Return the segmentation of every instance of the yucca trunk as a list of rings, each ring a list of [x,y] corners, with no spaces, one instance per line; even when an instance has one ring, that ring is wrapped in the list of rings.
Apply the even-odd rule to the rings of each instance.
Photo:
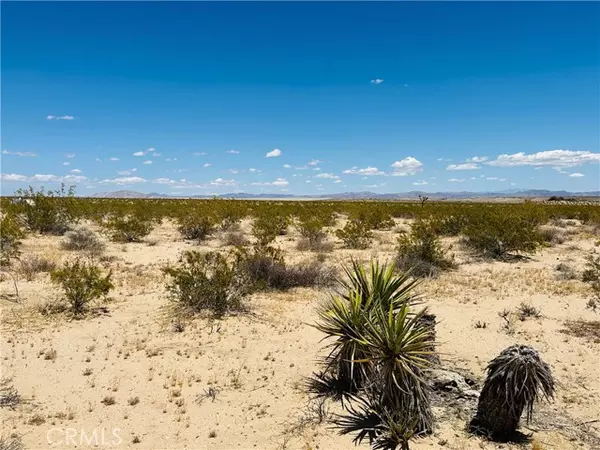
[[[532,414],[534,402],[542,396],[549,400],[554,394],[554,383],[549,366],[541,360],[536,350],[531,347],[522,345],[513,345],[504,350],[494,359],[490,362],[487,368],[488,373],[479,399],[477,413],[471,424],[472,431],[486,434],[495,439],[503,440],[515,435],[524,410],[526,410],[526,420],[530,421]]]

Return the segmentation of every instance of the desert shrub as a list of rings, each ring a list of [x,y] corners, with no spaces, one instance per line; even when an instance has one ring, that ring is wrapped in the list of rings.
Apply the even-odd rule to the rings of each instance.
[[[359,209],[352,212],[349,217],[350,220],[355,220],[364,223],[367,228],[377,230],[384,229],[388,229],[395,225],[394,221],[389,210],[382,205],[375,203],[364,203]]]
[[[110,217],[105,221],[102,224],[103,229],[108,233],[112,241],[125,243],[130,242],[139,242],[152,231],[155,222],[149,218],[132,215],[120,216],[114,216]]]
[[[300,234],[308,243],[308,247],[317,246],[326,238],[326,232],[323,230],[325,221],[320,216],[303,216],[298,219],[296,226]]]
[[[452,214],[448,215],[444,214],[438,214],[430,218],[431,224],[438,234],[444,236],[458,236],[467,225],[469,218],[467,215],[461,214]]]
[[[240,249],[237,254],[237,267],[239,271],[246,274],[251,281],[254,290],[260,290],[271,289],[284,290],[296,287],[327,286],[332,284],[335,275],[332,269],[318,262],[294,266],[287,265],[284,259],[283,252],[279,249],[268,246],[264,247],[255,246],[251,249]]]
[[[247,279],[243,273],[236,270],[235,265],[230,263],[226,257],[216,252],[201,253],[196,251],[187,251],[182,254],[179,264],[164,268],[162,272],[171,277],[166,288],[170,298],[181,311],[190,313],[209,312],[215,317],[219,318],[230,312],[242,310],[242,298],[249,292]]]
[[[204,240],[216,230],[216,220],[213,216],[197,212],[194,213],[183,216],[178,219],[178,230],[186,240],[195,240],[200,242]]]
[[[244,246],[248,244],[248,240],[245,238],[244,234],[240,231],[229,231],[223,234],[223,245],[230,246],[234,246],[238,247],[240,246]]]
[[[239,225],[240,221],[244,218],[245,214],[243,210],[238,208],[230,207],[221,211],[218,216],[219,216],[220,222],[219,227],[221,231],[234,231],[235,227]]]
[[[357,249],[366,249],[371,243],[373,235],[368,224],[359,220],[353,219],[348,221],[344,227],[336,231],[335,234],[343,243],[346,248]]]
[[[582,274],[582,281],[590,283],[592,290],[593,298],[589,301],[587,306],[591,309],[596,310],[600,301],[600,255],[591,254],[587,256],[586,268]]]
[[[99,255],[104,251],[105,245],[93,231],[83,227],[66,233],[65,238],[61,243],[62,249],[73,251],[84,251],[94,255]]]
[[[289,216],[280,215],[270,216],[265,215],[256,217],[252,225],[252,235],[255,237],[257,245],[266,246],[273,242],[277,236],[284,235],[287,233],[287,229],[290,223],[290,219]]]
[[[463,231],[465,237],[464,242],[470,247],[486,255],[496,258],[501,258],[513,253],[533,253],[543,241],[537,229],[537,221],[535,217],[530,217],[526,215],[504,214],[499,211],[485,211],[472,218]]]
[[[32,186],[27,189],[20,189],[15,192],[14,196],[20,200],[14,209],[23,217],[24,224],[30,231],[44,233],[62,235],[68,230],[70,224],[76,221],[76,205],[74,199],[75,192],[72,186],[68,191],[63,184],[60,189],[46,191],[42,188],[36,192]]]
[[[324,235],[317,239],[313,239],[312,241],[308,238],[303,237],[299,239],[296,246],[297,250],[302,251],[310,251],[323,253],[333,251],[334,246],[332,242],[326,239],[326,235]]]
[[[24,237],[24,233],[18,222],[14,216],[6,214],[0,222],[0,266],[5,267],[10,265],[12,259],[18,258],[20,254],[21,239]]]
[[[396,261],[396,267],[403,271],[410,271],[412,275],[421,277],[424,276],[435,276],[439,271],[451,269],[455,266],[454,262],[446,256],[439,239],[431,222],[423,220],[419,220],[412,224],[410,233],[403,235],[398,238],[398,243]]]
[[[537,229],[543,241],[550,244],[561,244],[565,242],[568,238],[568,234],[565,229],[559,227],[546,225],[547,226],[541,226]]]
[[[559,273],[556,274],[556,279],[561,280],[573,280],[578,278],[578,275],[574,268],[568,264],[564,263],[560,263],[555,266],[555,270]]]
[[[90,302],[107,297],[109,293],[114,287],[111,280],[112,276],[112,271],[103,276],[101,268],[89,262],[85,262],[80,259],[77,259],[71,262],[66,262],[62,268],[51,271],[51,281],[62,288],[65,300],[69,303],[72,313],[76,315],[81,315],[85,313],[89,306]]]
[[[27,281],[32,281],[36,273],[49,272],[55,269],[56,265],[54,262],[42,256],[36,255],[28,255],[23,257],[19,259],[20,265],[19,271],[24,276]]]

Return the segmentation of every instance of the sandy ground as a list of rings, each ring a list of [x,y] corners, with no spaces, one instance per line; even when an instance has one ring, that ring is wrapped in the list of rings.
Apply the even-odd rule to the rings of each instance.
[[[2,282],[1,373],[24,399],[16,408],[0,408],[3,435],[20,433],[25,448],[254,449],[352,449],[352,438],[339,435],[327,424],[310,421],[309,397],[303,390],[303,379],[317,369],[316,359],[324,354],[321,334],[310,325],[316,320],[315,308],[328,294],[326,290],[306,289],[256,294],[247,300],[252,312],[218,321],[198,319],[186,323],[184,332],[174,332],[168,314],[162,265],[176,261],[182,249],[224,249],[217,235],[201,246],[183,242],[171,223],[163,223],[142,243],[107,245],[116,286],[106,313],[81,320],[67,320],[62,316],[40,316],[37,305],[59,298],[46,273],[36,274],[32,281],[19,280],[20,303],[6,299],[14,290],[9,277]],[[438,319],[437,332],[444,366],[466,371],[481,381],[488,361],[513,342],[533,345],[551,366],[558,384],[555,402],[538,406],[530,429],[537,449],[592,449],[600,432],[600,341],[564,333],[566,320],[599,320],[598,314],[585,308],[591,288],[578,280],[557,281],[555,267],[559,262],[568,263],[581,273],[585,258],[599,238],[574,224],[569,241],[541,250],[530,259],[512,263],[481,260],[466,252],[455,238],[443,241],[459,263],[458,269],[422,283],[428,306]],[[493,449],[518,447],[513,444],[494,444],[465,434],[465,418],[441,413],[434,435],[414,442],[410,448]],[[395,230],[377,232],[371,249],[360,251],[342,249],[336,239],[334,251],[326,254],[326,263],[336,266],[354,257],[366,261],[371,257],[392,260],[398,228],[408,228],[407,221],[399,221]],[[36,236],[24,240],[23,255],[38,254],[59,263],[77,254],[60,249],[60,237]],[[513,310],[523,301],[539,308],[543,317],[524,321],[513,318],[510,333],[498,313],[505,308]],[[290,233],[277,239],[289,263],[314,259],[314,253],[296,251],[297,232],[290,227]],[[339,404],[327,404],[329,412],[340,412]],[[249,223],[243,225],[249,238]]]

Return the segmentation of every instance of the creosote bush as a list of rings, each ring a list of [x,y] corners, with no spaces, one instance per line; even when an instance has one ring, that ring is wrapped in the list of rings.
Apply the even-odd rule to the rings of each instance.
[[[421,277],[426,276],[435,276],[441,271],[453,268],[455,264],[452,260],[446,256],[432,223],[425,220],[419,220],[412,224],[410,233],[402,235],[398,239],[397,256],[395,261],[397,268],[403,271],[411,271],[412,275]]]
[[[61,247],[66,250],[87,252],[92,255],[98,255],[102,254],[105,248],[105,244],[100,240],[96,233],[86,228],[82,227],[66,233],[65,238],[61,243]]]
[[[253,290],[262,290],[271,289],[284,290],[296,287],[309,287],[313,286],[322,287],[332,285],[335,275],[334,270],[316,261],[295,266],[286,265],[282,250],[269,246],[255,246],[251,248],[239,249],[237,253],[237,269],[246,275],[251,282]]]
[[[193,313],[208,312],[218,319],[233,311],[240,311],[242,307],[242,299],[249,291],[249,285],[248,280],[244,274],[236,269],[235,263],[230,263],[225,255],[215,252],[201,253],[197,251],[187,251],[182,254],[179,264],[164,268],[163,272],[171,277],[166,287],[169,297],[182,312]]]
[[[336,231],[335,234],[338,238],[342,240],[344,247],[354,249],[364,249],[368,248],[372,241],[373,235],[368,224],[362,221],[355,219],[350,219],[343,228]]]
[[[69,303],[72,314],[78,316],[83,315],[88,309],[91,302],[102,298],[106,298],[114,286],[111,280],[112,276],[112,271],[103,276],[101,268],[89,262],[86,262],[78,258],[71,262],[66,262],[64,266],[51,272],[51,282],[62,287],[64,299]]]
[[[73,186],[67,190],[63,184],[60,189],[45,191],[43,187],[37,191],[31,186],[27,189],[18,189],[14,195],[19,200],[15,206],[15,210],[23,219],[24,224],[30,231],[48,234],[62,235],[69,229],[69,225],[77,220],[74,195],[75,191]]]
[[[595,311],[600,303],[600,255],[592,254],[587,256],[586,268],[582,274],[582,281],[590,283],[592,290],[593,297],[587,302],[587,307]]]
[[[501,258],[514,253],[533,253],[544,241],[537,228],[539,218],[534,216],[507,214],[489,209],[487,211],[483,211],[471,218],[463,231],[466,245],[488,256],[495,258]]]
[[[21,239],[24,237],[24,233],[18,222],[13,215],[5,214],[0,223],[0,266],[5,267],[9,266],[12,260],[18,258],[20,254]]]
[[[327,234],[323,229],[328,220],[328,218],[315,215],[305,215],[298,219],[296,226],[302,237],[298,242],[298,249],[301,250],[324,251],[329,248],[325,241]]]
[[[154,222],[151,218],[134,215],[118,216],[114,215],[101,224],[109,235],[112,241],[124,243],[135,242],[139,242],[151,232],[154,226]]]
[[[287,229],[290,223],[290,216],[278,215],[271,216],[265,215],[256,217],[252,225],[252,234],[256,240],[256,244],[260,246],[266,246],[273,242],[277,236],[284,235],[287,233]]]
[[[244,234],[240,231],[228,231],[223,234],[222,241],[224,245],[229,246],[233,246],[237,247],[244,246],[248,244],[248,240],[245,238]]]
[[[204,240],[215,231],[217,222],[215,217],[197,212],[183,216],[178,219],[178,230],[186,240],[195,240],[200,242]]]

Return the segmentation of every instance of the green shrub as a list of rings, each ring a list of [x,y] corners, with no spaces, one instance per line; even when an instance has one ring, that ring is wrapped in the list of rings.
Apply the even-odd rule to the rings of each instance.
[[[244,246],[248,244],[248,242],[244,235],[241,231],[227,231],[223,236],[223,245],[229,246],[233,246],[237,247]]]
[[[20,254],[21,239],[24,237],[24,233],[14,216],[6,214],[0,222],[0,265],[4,267],[9,266],[12,259],[18,258]]]
[[[15,209],[23,218],[25,226],[31,231],[36,232],[63,235],[68,229],[70,224],[76,221],[74,192],[74,186],[67,190],[63,184],[59,190],[51,190],[45,191],[43,187],[37,191],[31,186],[27,189],[19,189],[14,193],[15,197],[20,198],[20,202],[16,205]]]
[[[242,309],[242,298],[249,292],[247,280],[242,272],[237,271],[235,265],[229,263],[226,257],[216,252],[202,253],[195,251],[185,251],[182,256],[179,265],[164,267],[163,272],[171,277],[167,287],[168,296],[183,312],[196,313],[208,311],[215,317],[219,318],[232,311],[238,311]]]
[[[102,223],[102,227],[106,230],[109,235],[111,240],[115,242],[139,242],[152,231],[154,224],[153,220],[148,218],[130,215],[125,216],[112,216],[106,221]]]
[[[62,268],[51,271],[51,279],[52,283],[59,285],[63,291],[65,300],[69,303],[72,313],[78,316],[84,314],[87,310],[90,302],[107,296],[114,286],[111,280],[112,276],[112,271],[103,276],[100,268],[92,263],[85,262],[80,259],[77,259],[72,262],[66,262]]]
[[[104,251],[105,245],[93,231],[83,227],[72,231],[67,232],[65,235],[65,239],[61,243],[62,249],[73,251],[84,251],[94,255],[99,255]]]
[[[289,267],[285,262],[282,250],[268,246],[264,247],[256,246],[251,249],[239,249],[237,255],[237,267],[239,271],[247,275],[252,284],[253,290],[260,290],[271,289],[284,290],[296,287],[329,286],[334,282],[334,271],[318,262]]]
[[[395,223],[391,215],[390,211],[383,206],[377,203],[369,202],[370,203],[363,204],[361,208],[351,213],[349,219],[358,221],[364,223],[367,228],[377,230],[384,229],[388,229],[394,226]]]
[[[302,237],[298,242],[297,246],[298,250],[325,251],[331,251],[333,245],[325,242],[327,234],[323,229],[327,220],[326,218],[319,216],[304,216],[299,218],[296,226]]]
[[[348,221],[342,229],[336,231],[335,234],[338,238],[342,240],[345,247],[353,249],[364,249],[369,246],[373,238],[373,234],[370,230],[370,228],[366,223],[355,219],[353,219]]]
[[[211,216],[199,213],[194,213],[182,217],[178,219],[178,231],[183,235],[184,239],[191,240],[196,240],[200,242],[204,240],[215,231],[216,225],[216,219]]]
[[[266,215],[256,217],[252,225],[252,234],[255,238],[258,245],[262,246],[266,246],[273,242],[277,236],[287,234],[287,229],[290,223],[290,219],[288,216],[276,215],[272,217]]]
[[[487,211],[471,219],[463,232],[465,238],[464,242],[470,247],[486,255],[496,258],[501,258],[513,253],[532,253],[544,242],[538,230],[536,217],[506,213],[498,211]]]
[[[433,276],[437,275],[439,271],[450,269],[454,267],[454,263],[451,259],[447,258],[443,250],[439,239],[431,222],[422,220],[418,220],[412,225],[410,233],[400,236],[398,240],[398,253],[396,259],[396,267],[403,271],[411,271],[412,275],[421,277],[424,276]]]

